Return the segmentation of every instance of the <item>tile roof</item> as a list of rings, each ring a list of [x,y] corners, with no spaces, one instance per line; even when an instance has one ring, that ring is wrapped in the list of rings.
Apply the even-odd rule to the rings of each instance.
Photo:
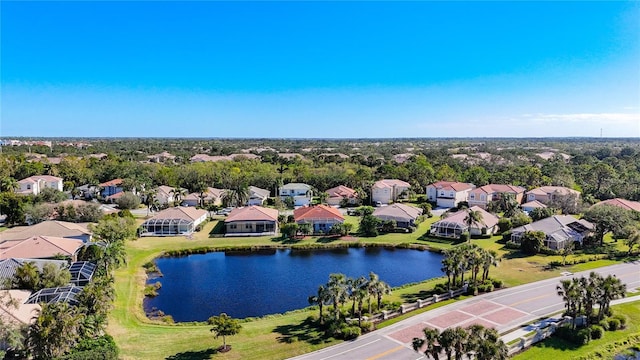
[[[20,182],[22,182],[28,180],[32,182],[37,182],[35,181],[43,180],[49,182],[56,182],[63,181],[63,179],[62,178],[49,175],[36,175],[20,180]]]
[[[51,258],[60,254],[64,256],[72,256],[79,248],[83,246],[83,241],[74,239],[45,236],[32,236],[28,238],[19,240],[8,240],[0,243],[0,259],[15,258]]]
[[[375,188],[384,188],[388,187],[390,188],[395,186],[398,187],[410,187],[410,183],[397,179],[381,179],[383,180],[376,181],[373,186]]]
[[[157,193],[164,195],[166,197],[173,195],[174,188],[169,186],[163,185],[157,187]]]
[[[556,193],[563,195],[569,194],[571,193],[580,195],[580,192],[566,187],[558,186],[541,186],[543,187],[536,188],[529,191],[527,192],[537,195],[546,195]]]
[[[355,190],[345,186],[341,185],[338,186],[327,190],[326,189],[326,193],[332,198],[338,197],[343,198],[349,198],[354,197],[356,196],[356,192]]]
[[[208,201],[219,199],[221,199],[224,195],[227,190],[208,187],[207,190],[204,195],[205,195],[205,200]],[[194,200],[199,201],[200,199],[200,193],[196,192],[188,194],[184,199],[185,200]]]
[[[87,228],[86,224],[74,223],[59,221],[46,221],[30,226],[22,226],[16,227],[0,232],[0,241],[11,240],[24,239],[30,236],[37,235],[49,236],[65,238],[85,236],[93,234]]]
[[[512,229],[512,233],[517,233],[527,231],[541,231],[546,234],[550,234],[562,230],[571,224],[577,223],[588,229],[592,229],[594,228],[593,224],[583,219],[579,220],[569,215],[555,215],[544,219]]]
[[[527,207],[530,208],[547,208],[547,205],[546,205],[542,203],[537,200],[533,200],[525,203],[520,206],[523,208]]]
[[[310,185],[302,183],[289,183],[282,186],[281,189],[291,190],[300,189],[311,190],[312,188]]]
[[[393,218],[397,220],[415,220],[418,216],[422,215],[422,209],[407,205],[399,203],[395,203],[390,205],[376,208],[373,213],[373,216],[382,218],[389,219]]]
[[[122,184],[123,180],[119,178],[118,178],[99,184],[100,187],[102,187],[117,186]]]
[[[32,323],[35,319],[35,317],[39,312],[41,308],[39,304],[25,304],[26,300],[30,297],[31,292],[26,290],[0,290],[0,299],[4,299],[6,297],[10,298],[13,302],[17,303],[17,307],[7,306],[4,301],[0,301],[0,318],[4,321],[9,323],[26,324]]]
[[[620,198],[613,198],[615,199],[611,199],[599,202],[593,205],[594,206],[608,205],[620,207],[629,210],[636,211],[640,212],[640,202],[637,202],[624,199]]]
[[[482,219],[479,224],[483,227],[491,228],[498,224],[499,218],[492,214],[477,206],[474,206],[468,209],[460,210],[445,218],[439,221],[444,221],[449,222],[458,223],[466,226],[466,219],[470,211],[479,211],[482,215]]]
[[[277,209],[267,208],[259,206],[250,206],[238,208],[234,209],[230,212],[225,220],[225,223],[239,221],[273,221],[277,222],[279,213]]]
[[[157,213],[151,220],[168,219],[180,219],[194,221],[198,219],[204,215],[208,214],[206,210],[198,209],[191,207],[171,207]]]
[[[340,221],[344,221],[344,217],[341,212],[337,209],[326,205],[320,204],[320,205],[300,207],[300,208],[294,210],[294,218],[296,222],[301,221],[307,220],[322,219],[335,219]]]
[[[250,197],[255,198],[255,197],[264,198],[268,198],[270,194],[270,191],[265,189],[260,188],[253,186],[249,186]]]
[[[434,187],[437,189],[448,190],[453,190],[457,192],[462,191],[463,191],[475,188],[475,185],[468,183],[457,182],[449,181],[439,181],[429,185],[427,186]]]
[[[476,193],[483,192],[487,194],[498,193],[511,193],[516,194],[523,193],[526,189],[523,187],[511,185],[501,184],[488,184],[477,188],[473,190],[472,189],[472,193]]]

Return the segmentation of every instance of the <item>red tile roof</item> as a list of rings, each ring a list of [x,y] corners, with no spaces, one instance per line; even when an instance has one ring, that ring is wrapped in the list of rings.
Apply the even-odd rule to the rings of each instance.
[[[83,246],[83,241],[74,239],[45,236],[33,236],[25,239],[15,240],[8,240],[0,243],[0,259],[15,258],[50,258],[60,254],[67,256],[73,255],[79,248]]]
[[[304,220],[323,219],[336,219],[340,221],[344,221],[344,217],[341,212],[337,209],[332,207],[320,204],[322,205],[318,205],[309,207],[302,207],[294,210],[294,218],[296,222]]]
[[[474,189],[472,192],[476,193],[483,192],[487,194],[496,193],[511,193],[516,194],[523,193],[526,189],[523,187],[511,185],[497,184],[490,184]]]
[[[102,183],[98,185],[102,187],[116,186],[121,185],[123,181],[122,179],[118,178]]]
[[[636,211],[640,212],[640,202],[637,202],[624,199],[620,198],[613,198],[615,199],[611,199],[599,202],[592,206],[608,205],[620,207],[629,210]]]
[[[339,186],[326,190],[327,194],[328,192],[329,197],[339,197],[344,198],[344,197],[348,198],[353,197],[356,195],[356,191],[352,189],[342,185],[339,185]]]
[[[439,181],[428,186],[434,186],[437,189],[449,190],[453,190],[457,192],[472,189],[474,188],[474,185],[469,183],[456,182],[450,181]]]
[[[277,209],[266,208],[259,206],[249,206],[247,207],[237,208],[231,211],[225,221],[225,223],[239,221],[278,221],[278,217],[279,213]]]

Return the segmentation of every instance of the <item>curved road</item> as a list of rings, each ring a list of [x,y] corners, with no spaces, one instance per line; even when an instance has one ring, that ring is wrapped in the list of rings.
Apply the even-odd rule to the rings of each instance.
[[[604,276],[613,274],[627,284],[627,290],[640,288],[640,261],[635,262],[620,264],[509,288],[478,296],[419,314],[390,326],[364,335],[353,341],[343,343],[293,358],[297,360],[334,360],[343,359],[390,360],[394,359],[413,360],[424,358],[413,350],[411,344],[413,338],[422,335],[422,328],[429,327],[441,330],[448,327],[457,326],[466,327],[476,323],[497,329],[500,334],[535,320],[563,310],[564,304],[561,297],[557,295],[556,287],[560,280],[587,275],[593,270]]]

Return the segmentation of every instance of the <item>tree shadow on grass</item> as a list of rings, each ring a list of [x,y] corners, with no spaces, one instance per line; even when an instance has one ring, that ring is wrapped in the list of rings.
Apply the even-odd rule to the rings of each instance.
[[[206,350],[196,351],[190,351],[178,353],[165,358],[165,360],[201,360],[210,359],[211,355],[218,354],[218,349],[211,348]]]
[[[273,333],[281,334],[277,338],[278,342],[283,343],[292,343],[298,341],[303,341],[313,345],[324,343],[330,341],[330,338],[326,336],[322,330],[317,327],[317,323],[310,319],[304,319],[301,323],[293,325],[290,324],[286,325],[281,325],[274,328]]]
[[[401,297],[405,303],[411,303],[415,302],[420,299],[425,299],[431,297],[433,294],[433,290],[428,291],[426,290],[422,290],[416,293],[405,294],[401,295]]]
[[[571,342],[566,341],[557,337],[558,336],[553,336],[548,338],[543,341],[533,345],[534,347],[545,348],[550,348],[563,351],[574,351],[580,348],[580,345],[575,344]]]
[[[212,229],[209,233],[209,238],[215,237],[219,237],[224,236],[225,230],[225,225],[223,221],[219,221]]]

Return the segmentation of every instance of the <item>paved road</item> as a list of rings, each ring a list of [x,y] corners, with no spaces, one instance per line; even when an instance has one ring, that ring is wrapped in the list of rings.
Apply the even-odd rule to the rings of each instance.
[[[583,272],[565,277],[555,278],[493,292],[455,303],[417,315],[393,325],[362,336],[356,340],[340,344],[311,353],[292,358],[298,360],[334,360],[343,359],[390,360],[394,359],[413,360],[424,358],[412,350],[411,343],[413,338],[422,334],[422,328],[429,327],[439,329],[455,326],[467,327],[475,323],[493,327],[502,333],[542,317],[560,311],[565,307],[561,297],[557,295],[556,287],[561,279],[585,275],[590,272]],[[596,269],[595,271],[605,276],[613,274],[627,284],[628,289],[636,289],[640,287],[640,261]]]

